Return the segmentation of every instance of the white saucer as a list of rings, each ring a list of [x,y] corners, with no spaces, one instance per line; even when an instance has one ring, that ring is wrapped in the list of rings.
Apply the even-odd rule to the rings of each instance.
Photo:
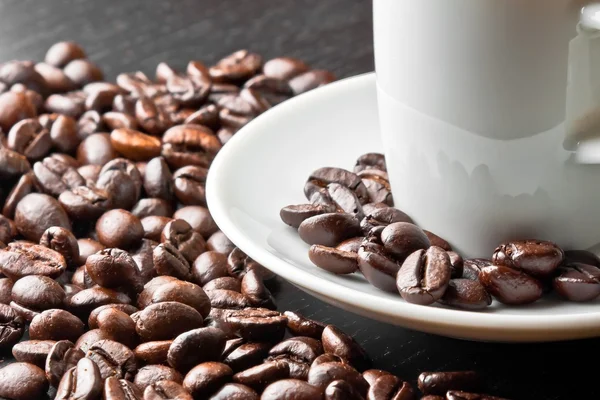
[[[600,336],[600,303],[577,304],[545,299],[526,307],[506,307],[496,303],[485,312],[473,312],[451,309],[440,306],[420,306],[407,303],[398,296],[382,292],[369,284],[361,275],[337,276],[315,267],[307,257],[308,245],[301,240],[294,229],[284,224],[278,216],[283,206],[308,202],[303,194],[303,184],[311,171],[324,166],[337,166],[351,170],[357,157],[363,153],[382,150],[379,134],[375,80],[374,74],[365,74],[328,85],[287,101],[257,118],[236,134],[220,152],[211,167],[207,184],[207,199],[213,217],[224,233],[248,255],[296,286],[324,301],[361,315],[411,329],[452,337],[485,341],[550,341]]]

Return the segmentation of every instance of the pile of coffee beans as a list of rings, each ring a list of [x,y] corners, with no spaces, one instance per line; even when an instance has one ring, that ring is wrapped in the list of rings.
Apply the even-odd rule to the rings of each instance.
[[[452,307],[471,310],[485,309],[492,304],[492,297],[504,304],[513,306],[533,303],[550,291],[569,301],[584,302],[600,297],[600,258],[588,251],[576,250],[564,251],[552,242],[537,240],[518,240],[501,244],[495,250],[490,259],[463,259],[446,240],[433,233],[418,227],[407,214],[394,207],[384,155],[377,153],[368,153],[359,157],[353,171],[332,167],[320,168],[312,173],[305,184],[304,192],[309,204],[290,205],[280,210],[281,221],[297,229],[301,239],[310,245],[309,258],[317,266],[335,274],[349,274],[360,272],[370,284],[386,292],[399,293],[406,302],[423,305],[439,303]]]
[[[417,399],[416,386],[387,372],[372,369],[369,357],[354,339],[337,329],[289,311],[279,312],[267,284],[273,275],[233,245],[214,223],[205,202],[205,179],[213,157],[237,130],[265,110],[291,97],[333,81],[328,71],[311,69],[299,60],[282,57],[263,62],[261,56],[242,49],[209,67],[198,61],[190,61],[184,73],[159,63],[154,80],[140,72],[119,74],[115,83],[103,81],[102,71],[86,57],[84,49],[72,42],[60,42],[49,48],[44,62],[12,61],[0,65],[0,317],[0,352],[11,352],[16,361],[0,368],[0,398],[14,400],[60,399],[64,400],[321,399]],[[422,373],[416,385],[427,399],[494,398],[472,393],[486,390],[481,377],[470,371]]]

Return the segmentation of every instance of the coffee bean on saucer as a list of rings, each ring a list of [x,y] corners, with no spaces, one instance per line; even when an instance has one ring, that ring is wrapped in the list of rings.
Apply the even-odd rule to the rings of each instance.
[[[98,367],[95,362],[88,358],[82,358],[78,361],[76,366],[66,371],[61,380],[56,392],[56,400],[65,400],[77,398],[82,399],[93,399],[97,398],[101,395],[103,387],[103,381]]]
[[[482,268],[493,265],[491,260],[480,258],[475,259],[467,259],[463,261],[463,273],[462,278],[466,279],[475,280],[479,280],[480,273]]]
[[[382,245],[364,240],[357,253],[358,267],[367,280],[374,286],[382,290],[393,293],[397,292],[396,283],[396,275],[402,264],[397,263],[385,249]]]
[[[447,391],[454,390],[472,391],[477,392],[483,388],[483,382],[481,376],[474,371],[458,371],[454,372],[424,372],[419,375],[418,382],[418,386],[422,393],[427,395],[431,394],[438,395],[444,395]]]
[[[596,298],[600,295],[600,269],[592,265],[580,263],[571,263],[557,269],[559,274],[553,280],[553,287],[560,296],[570,301],[583,302],[592,300]]]
[[[304,188],[305,195],[310,201],[312,194],[331,183],[336,183],[344,186],[354,191],[361,204],[369,203],[369,195],[367,189],[359,176],[352,172],[339,168],[324,167],[315,171],[310,175]]]
[[[430,243],[428,238],[420,228],[413,224],[405,222],[396,222],[387,226],[381,233],[381,240],[386,250],[395,256],[400,261],[402,261],[415,251],[422,249],[426,249],[430,247]]]
[[[407,257],[397,275],[396,283],[401,296],[408,302],[417,304],[426,305],[431,304],[440,299],[443,295],[450,281],[451,269],[450,259],[447,253],[439,247],[432,246],[427,250],[418,250]]]
[[[309,244],[317,244],[330,247],[335,246],[344,240],[361,234],[359,222],[353,215],[342,213],[327,213],[318,215],[305,219],[300,225],[298,231],[301,239]]]
[[[20,362],[16,362],[5,366],[0,369],[0,397],[8,399],[18,399],[29,400],[40,399],[44,397],[48,389],[48,383],[44,371],[40,368],[32,364]],[[27,385],[22,383],[27,381]]]
[[[309,258],[315,265],[330,272],[337,274],[349,274],[355,272],[358,268],[357,257],[356,253],[342,251],[332,247],[317,245],[312,245],[309,250]]]
[[[531,240],[518,241],[505,243],[496,248],[491,261],[496,265],[504,265],[513,268],[522,270],[532,275],[542,277],[550,275],[563,262],[564,256],[564,252],[556,244],[547,241]]]
[[[380,203],[379,202],[392,206],[394,205],[393,196],[387,172],[377,169],[366,169],[356,173],[362,180],[369,194],[370,202]]]
[[[439,302],[453,307],[473,310],[486,308],[491,305],[492,299],[484,287],[478,280],[462,279],[451,279],[445,292]]]
[[[383,171],[387,171],[386,163],[384,154],[378,153],[367,153],[362,155],[358,158],[354,167],[354,172],[357,173],[361,171],[366,170],[375,169]]]
[[[479,279],[489,293],[502,303],[512,305],[522,305],[531,303],[537,301],[542,295],[542,284],[536,279],[521,271],[505,266],[490,265],[481,269]]]
[[[451,267],[451,278],[455,279],[457,278],[461,278],[463,274],[464,265],[464,261],[461,256],[457,253],[453,251],[447,251],[447,253],[450,259]]]
[[[385,227],[393,223],[400,222],[413,223],[412,219],[402,211],[392,207],[386,207],[377,209],[367,214],[363,220],[362,218],[360,225],[364,235],[368,235],[374,227]]]

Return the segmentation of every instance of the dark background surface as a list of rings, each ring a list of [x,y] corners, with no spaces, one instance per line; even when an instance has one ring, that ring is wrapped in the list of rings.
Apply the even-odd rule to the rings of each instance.
[[[176,67],[184,67],[189,60],[196,59],[211,63],[237,49],[247,48],[260,53],[266,58],[281,55],[298,57],[315,67],[330,69],[340,78],[373,70],[371,2],[367,0],[130,0],[47,1],[35,0],[0,0],[0,61],[15,59],[42,60],[48,47],[58,40],[76,40],[84,46],[90,58],[103,68],[108,79],[113,79],[118,72],[141,70],[151,74],[158,62],[165,61]],[[600,340],[538,344],[492,344],[461,341],[421,333],[375,322],[327,305],[305,294],[282,280],[277,280],[274,289],[280,310],[294,310],[316,319],[335,324],[356,337],[373,358],[376,367],[392,371],[404,379],[415,380],[419,371],[473,369],[481,371],[488,377],[491,393],[517,399],[600,399],[599,370],[597,362],[600,358]]]

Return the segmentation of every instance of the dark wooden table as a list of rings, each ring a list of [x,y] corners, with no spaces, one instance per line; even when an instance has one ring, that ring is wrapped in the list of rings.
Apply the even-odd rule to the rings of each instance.
[[[60,40],[76,40],[84,46],[92,60],[100,64],[109,79],[113,79],[118,72],[140,70],[151,73],[159,61],[167,61],[174,66],[183,67],[191,58],[213,62],[236,49],[249,48],[268,57],[283,55],[299,57],[316,67],[330,69],[340,78],[373,70],[371,1],[363,0],[98,0],[79,1],[0,0],[0,61],[15,59],[41,60],[50,44]],[[376,322],[327,305],[300,291],[283,280],[277,280],[274,290],[280,310],[296,310],[316,319],[338,325],[361,342],[374,360],[377,367],[392,371],[402,378],[414,380],[421,370],[443,370],[476,369],[486,374],[491,384],[491,393],[517,399],[600,399],[599,373],[600,340],[537,344],[497,344],[468,342],[429,335]]]

